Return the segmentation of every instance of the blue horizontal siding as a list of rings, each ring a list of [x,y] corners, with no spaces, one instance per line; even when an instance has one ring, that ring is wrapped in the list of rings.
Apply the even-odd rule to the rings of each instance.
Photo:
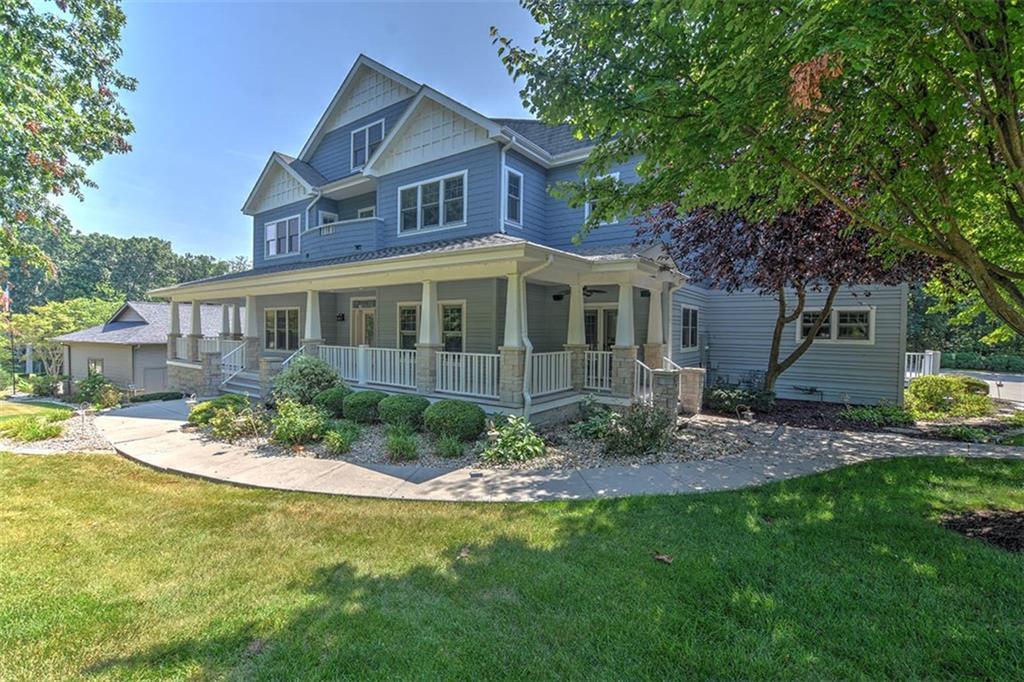
[[[506,156],[506,166],[523,174],[522,191],[523,203],[522,220],[519,226],[506,222],[506,232],[513,236],[524,238],[537,243],[546,244],[547,218],[548,183],[546,170],[538,164],[513,151],[507,151]],[[500,192],[504,192],[504,178],[501,178],[501,187]],[[499,212],[502,199],[499,195]]]
[[[274,257],[269,259],[265,257],[265,243],[264,239],[266,223],[286,218],[297,214],[300,215],[300,232],[305,231],[307,224],[307,217],[304,212],[309,203],[308,199],[282,206],[254,215],[253,220],[253,267],[258,268],[268,265],[295,262],[302,260],[303,245],[300,238],[300,252],[292,255]]]
[[[585,218],[585,209],[581,206],[576,208],[570,207],[564,200],[553,197],[549,192],[547,200],[545,244],[557,248],[575,251],[614,245],[629,245],[634,241],[636,229],[631,219],[600,226],[591,231],[578,246],[572,243],[573,237],[579,233]],[[580,163],[550,169],[547,174],[549,188],[562,181],[577,181],[581,179],[579,173]],[[636,182],[638,177],[635,170],[635,162],[628,162],[611,167],[610,173],[618,172],[620,181],[629,183]]]
[[[309,163],[329,181],[332,181],[351,174],[351,135],[352,131],[383,118],[385,122],[385,135],[391,131],[411,101],[410,97],[327,133],[322,138],[309,159]]]

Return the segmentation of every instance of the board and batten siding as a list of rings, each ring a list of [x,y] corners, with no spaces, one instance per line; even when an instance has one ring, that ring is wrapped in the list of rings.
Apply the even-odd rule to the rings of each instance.
[[[385,121],[385,136],[391,131],[413,98],[409,97],[342,125],[325,133],[309,159],[309,164],[323,175],[328,182],[353,174],[351,164],[351,135],[353,131],[382,119]]]
[[[834,305],[839,308],[873,307],[875,311],[875,340],[873,344],[815,341],[804,355],[777,380],[776,393],[783,398],[859,404],[902,403],[903,375],[906,328],[906,286],[894,287],[856,287],[856,295],[849,290],[841,291]],[[702,336],[707,332],[709,384],[719,380],[736,383],[747,377],[751,371],[763,371],[766,366],[777,309],[776,300],[750,292],[727,293],[710,289],[706,295],[706,307],[702,309]],[[783,333],[781,355],[785,356],[796,347],[796,321],[786,327]],[[825,294],[808,295],[807,309],[812,310],[823,302]],[[801,390],[814,388],[821,393]]]

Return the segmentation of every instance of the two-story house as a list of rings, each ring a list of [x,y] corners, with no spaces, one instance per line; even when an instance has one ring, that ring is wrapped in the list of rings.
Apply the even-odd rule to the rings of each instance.
[[[590,147],[566,126],[550,126],[531,120],[492,118],[360,55],[297,157],[272,153],[241,210],[253,220],[253,269],[153,291],[173,303],[199,302],[246,308],[245,329],[223,329],[240,340],[212,360],[204,360],[202,338],[175,323],[168,340],[170,386],[187,389],[265,393],[270,375],[300,353],[317,355],[333,365],[349,383],[394,391],[466,397],[494,409],[540,415],[592,393],[620,403],[649,392],[652,368],[705,367],[711,380],[737,381],[765,367],[775,312],[775,301],[750,293],[727,294],[691,284],[653,249],[640,252],[631,246],[635,230],[629,222],[601,225],[578,246],[571,241],[585,220],[587,207],[572,208],[548,192],[551,183],[576,177]],[[868,298],[845,292],[813,348],[779,381],[778,392],[786,397],[867,403],[902,400],[906,288],[875,287]],[[794,345],[807,325],[796,322],[785,338]],[[636,171],[629,164],[613,169],[626,182]]]

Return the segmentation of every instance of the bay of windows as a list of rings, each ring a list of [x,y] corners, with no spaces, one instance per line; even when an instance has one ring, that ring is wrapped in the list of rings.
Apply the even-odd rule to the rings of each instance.
[[[299,249],[299,215],[265,224],[265,254],[269,257],[298,253]]]
[[[384,121],[380,120],[353,131],[351,135],[352,146],[351,161],[351,168],[356,169],[362,167],[373,154],[380,145],[384,136]]]
[[[465,222],[465,192],[466,172],[417,184],[399,188],[399,230],[403,232],[454,226]]]

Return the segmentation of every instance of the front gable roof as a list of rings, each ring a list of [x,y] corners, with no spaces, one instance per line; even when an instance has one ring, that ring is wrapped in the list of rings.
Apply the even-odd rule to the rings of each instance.
[[[52,340],[63,343],[94,343],[128,345],[166,344],[170,328],[170,317],[171,307],[170,303],[134,301],[128,301],[119,308],[106,323],[57,337]],[[201,308],[201,320],[203,336],[216,336],[221,328],[222,316],[221,306],[212,304],[204,304]],[[179,308],[179,328],[186,331],[189,327],[191,314],[191,304],[181,304]],[[245,309],[241,308],[240,315],[244,326]]]
[[[326,179],[307,163],[274,151],[268,160],[242,208],[243,213],[249,215],[259,212],[266,201],[273,201],[277,206],[301,199],[313,192],[315,187],[326,183]]]

